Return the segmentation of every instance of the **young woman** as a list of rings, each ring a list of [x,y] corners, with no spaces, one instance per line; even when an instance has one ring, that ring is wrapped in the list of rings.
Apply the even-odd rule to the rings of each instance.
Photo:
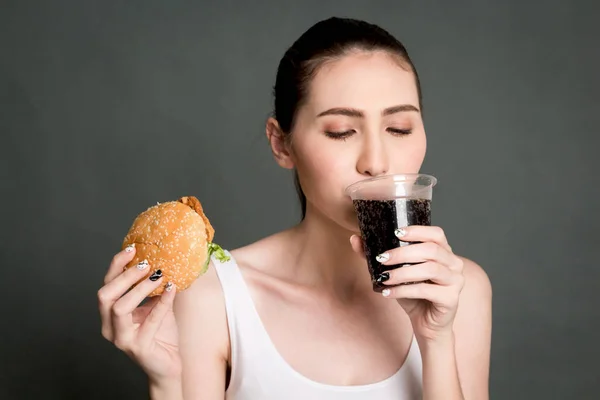
[[[184,292],[172,290],[140,307],[140,303],[154,288],[168,282],[145,280],[130,292],[126,290],[146,273],[135,268],[122,272],[124,265],[132,259],[135,251],[116,253],[99,294],[104,336],[132,357],[149,376],[151,396],[156,399],[421,399],[487,400],[491,333],[491,285],[485,272],[474,262],[454,254],[441,227],[411,226],[399,231],[403,241],[423,242],[388,250],[386,264],[421,263],[387,271],[379,279],[391,288],[380,293],[373,291],[362,248],[352,203],[343,191],[348,185],[361,179],[395,173],[418,173],[427,149],[421,110],[421,94],[417,73],[403,45],[383,29],[362,21],[333,18],[319,22],[302,35],[283,56],[276,76],[274,115],[266,123],[266,133],[274,158],[281,167],[295,170],[303,208],[303,219],[297,226],[230,252],[231,260],[224,264],[213,260],[209,271]],[[410,285],[397,285],[403,282],[424,282]]]

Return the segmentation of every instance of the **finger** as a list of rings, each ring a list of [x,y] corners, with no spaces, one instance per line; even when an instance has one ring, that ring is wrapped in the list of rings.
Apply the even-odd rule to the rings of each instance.
[[[148,273],[149,267],[147,262],[141,261],[136,268],[130,268],[121,273],[98,291],[98,297],[99,307],[102,323],[102,334],[107,340],[111,341],[114,339],[111,315],[111,310],[116,301],[120,298],[137,282],[142,279],[144,275]]]
[[[363,258],[365,258],[364,247],[362,239],[357,235],[353,235],[350,237],[350,241],[353,251],[360,255]]]
[[[447,251],[452,252],[451,247],[448,242],[444,231],[441,227],[433,226],[412,225],[395,230],[395,235],[401,240],[407,242],[432,242],[437,244],[446,249]]]
[[[139,328],[138,339],[139,345],[143,348],[149,345],[154,338],[164,319],[168,312],[172,309],[176,291],[175,283],[168,282],[163,292],[148,315],[146,319]]]
[[[121,251],[119,253],[115,254],[111,262],[107,273],[104,278],[104,284],[108,283],[114,279],[121,273],[122,273],[124,268],[133,258],[135,254],[135,245],[131,244]]]
[[[148,315],[156,303],[160,298],[160,296],[154,296],[146,300],[144,304],[136,308],[133,313],[133,321],[134,325],[141,325],[145,320]]]
[[[446,266],[449,266],[455,262],[456,257],[446,249],[435,243],[431,242],[425,242],[397,248],[389,250],[381,254],[376,257],[377,261],[384,265],[410,264],[419,263],[423,263],[429,261],[434,261]]]
[[[437,284],[447,286],[451,285],[457,282],[456,274],[448,268],[438,263],[431,261],[429,261],[421,264],[410,265],[383,272],[378,280],[378,282],[388,285],[396,285],[416,282],[431,281]]]
[[[132,341],[135,335],[135,330],[133,318],[133,312],[144,299],[153,291],[162,284],[163,277],[153,281],[149,277],[138,284],[115,303],[112,309],[112,321],[114,332],[115,345],[118,342],[126,345]]]
[[[150,294],[152,292],[162,284],[162,278],[153,281],[149,278],[143,280],[134,287],[117,301],[112,308],[113,321],[117,315],[118,316],[131,314],[131,323],[142,323],[144,319],[145,315],[149,314],[155,302],[154,298],[150,298],[149,304],[140,305]],[[115,324],[115,329],[120,329],[119,325]],[[128,319],[124,321],[128,324]]]
[[[381,292],[384,297],[398,299],[414,299],[427,300],[434,304],[452,306],[457,300],[457,296],[454,295],[454,291],[448,287],[427,283],[418,283],[410,285],[403,285],[386,288]]]

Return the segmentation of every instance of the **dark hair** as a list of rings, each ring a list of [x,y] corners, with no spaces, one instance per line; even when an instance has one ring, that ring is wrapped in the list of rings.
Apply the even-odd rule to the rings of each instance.
[[[422,97],[419,79],[415,68],[403,44],[385,30],[376,25],[354,19],[333,17],[317,23],[300,36],[286,52],[279,63],[273,92],[274,96],[274,117],[277,121],[283,133],[289,138],[295,123],[297,111],[303,104],[307,97],[307,93],[310,82],[321,65],[326,62],[340,57],[353,50],[364,50],[368,51],[383,50],[397,56],[414,73],[419,99],[419,107],[421,108]],[[297,172],[295,172],[295,184],[301,204],[303,219],[306,212],[306,198],[300,184]]]

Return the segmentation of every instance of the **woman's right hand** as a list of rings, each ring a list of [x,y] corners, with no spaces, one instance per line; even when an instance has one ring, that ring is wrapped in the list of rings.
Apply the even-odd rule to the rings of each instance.
[[[131,247],[115,254],[104,280],[104,286],[98,290],[99,305],[102,322],[102,335],[135,361],[149,377],[151,384],[160,385],[164,382],[174,382],[180,380],[181,372],[181,362],[178,346],[178,332],[173,310],[173,302],[176,290],[174,286],[165,285],[167,289],[160,295],[152,298],[142,306],[139,305],[153,290],[163,284],[163,276],[153,282],[148,275],[149,265],[141,263],[124,271],[124,267],[134,258],[135,248]]]

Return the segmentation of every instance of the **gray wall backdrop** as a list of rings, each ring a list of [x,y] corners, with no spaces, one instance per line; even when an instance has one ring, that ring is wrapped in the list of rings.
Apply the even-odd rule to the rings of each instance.
[[[600,7],[596,1],[306,1],[291,2],[111,1],[0,1],[0,169],[2,176],[1,264],[0,393],[1,399],[142,399],[147,397],[146,379],[135,365],[101,337],[96,295],[106,269],[135,215],[151,204],[191,193],[201,198],[218,234],[215,241],[231,249],[292,225],[300,216],[290,173],[275,166],[264,138],[264,122],[271,110],[271,91],[278,62],[287,47],[314,22],[333,15],[363,18],[387,28],[406,44],[422,76],[430,148],[423,171],[439,176],[434,203],[434,223],[444,227],[456,251],[479,262],[487,271],[495,287],[491,387],[492,399],[593,399],[600,391],[598,230],[600,197],[598,180],[599,116]]]

